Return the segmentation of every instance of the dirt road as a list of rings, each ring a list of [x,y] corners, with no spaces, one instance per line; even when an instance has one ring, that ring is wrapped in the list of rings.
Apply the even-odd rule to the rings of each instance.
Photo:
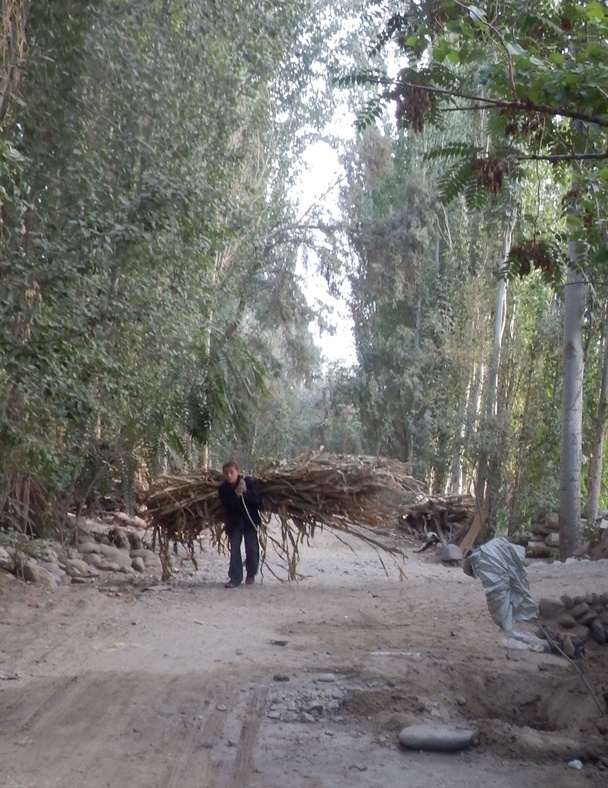
[[[204,554],[196,574],[185,566],[171,583],[68,585],[49,592],[0,575],[0,784],[6,788],[53,788],[57,786],[174,788],[325,788],[390,786],[583,786],[607,784],[608,772],[587,760],[580,771],[567,766],[590,736],[598,737],[597,712],[591,695],[566,660],[551,655],[508,650],[487,612],[482,587],[457,568],[447,568],[409,550],[401,572],[389,559],[387,576],[372,549],[358,543],[353,550],[327,534],[303,551],[301,570],[307,577],[295,584],[282,583],[266,571],[262,584],[230,590],[223,589],[227,560],[210,551]],[[478,744],[458,754],[441,755],[399,749],[397,735],[406,724],[423,722],[447,723],[479,730]],[[533,597],[608,588],[607,561],[530,568]],[[596,650],[585,666],[595,686],[608,678],[608,652]]]

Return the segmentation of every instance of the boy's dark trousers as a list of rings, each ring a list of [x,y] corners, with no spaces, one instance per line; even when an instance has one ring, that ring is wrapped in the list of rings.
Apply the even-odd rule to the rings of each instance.
[[[230,549],[229,579],[236,585],[240,585],[243,580],[243,565],[241,553],[241,545],[244,536],[246,558],[245,563],[247,578],[253,578],[257,574],[259,563],[259,545],[257,531],[253,528],[243,531],[238,527],[229,535]]]

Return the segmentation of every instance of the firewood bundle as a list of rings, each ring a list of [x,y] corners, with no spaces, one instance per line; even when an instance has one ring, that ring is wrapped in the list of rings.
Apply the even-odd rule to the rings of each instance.
[[[453,543],[458,544],[468,531],[474,519],[476,508],[475,498],[471,496],[458,495],[445,497],[427,497],[410,505],[400,507],[397,523],[398,527],[422,540],[427,540],[430,534],[436,534],[441,544]]]
[[[309,453],[290,461],[271,466],[252,476],[263,498],[262,521],[260,536],[263,552],[270,543],[288,563],[290,576],[295,577],[299,544],[314,537],[316,528],[328,528],[338,533],[349,533],[384,551],[395,551],[378,541],[377,530],[391,524],[397,503],[415,499],[422,491],[421,484],[412,477],[408,465],[386,458],[318,453]],[[220,471],[193,471],[182,476],[164,476],[157,479],[148,492],[145,499],[148,520],[154,529],[154,538],[159,547],[165,577],[170,574],[169,547],[180,543],[185,546],[193,560],[195,547],[204,533],[210,533],[213,541],[221,546],[224,515],[217,489],[223,478]],[[278,520],[280,537],[275,537],[276,529],[269,528],[272,516]]]

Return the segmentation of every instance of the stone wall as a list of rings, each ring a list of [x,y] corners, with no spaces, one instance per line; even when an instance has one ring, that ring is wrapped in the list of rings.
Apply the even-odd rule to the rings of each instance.
[[[572,658],[583,655],[585,643],[591,640],[600,645],[606,645],[608,638],[608,591],[574,595],[564,594],[558,599],[543,598],[539,602],[539,620],[543,628],[559,645],[567,656]]]

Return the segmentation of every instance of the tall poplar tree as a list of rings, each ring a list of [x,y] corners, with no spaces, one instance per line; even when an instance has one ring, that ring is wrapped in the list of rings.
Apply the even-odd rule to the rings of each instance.
[[[359,81],[381,85],[381,92],[364,113],[372,119],[383,104],[395,103],[398,124],[420,131],[428,124],[438,123],[445,111],[484,112],[490,113],[491,147],[460,151],[461,162],[454,172],[463,189],[470,180],[497,193],[508,178],[525,178],[530,161],[549,160],[569,186],[564,188],[569,240],[569,275],[565,294],[564,371],[560,499],[561,557],[569,556],[580,540],[580,495],[583,362],[581,334],[586,284],[595,267],[606,263],[604,210],[598,219],[594,203],[605,200],[605,185],[608,181],[606,134],[608,127],[608,99],[603,87],[608,77],[608,13],[600,2],[513,2],[506,0],[477,7],[453,0],[431,0],[396,7],[391,3],[381,5],[386,14],[380,41],[395,43],[404,64],[395,78],[373,71],[360,75]],[[531,263],[556,268],[555,261],[538,254],[531,256]]]

